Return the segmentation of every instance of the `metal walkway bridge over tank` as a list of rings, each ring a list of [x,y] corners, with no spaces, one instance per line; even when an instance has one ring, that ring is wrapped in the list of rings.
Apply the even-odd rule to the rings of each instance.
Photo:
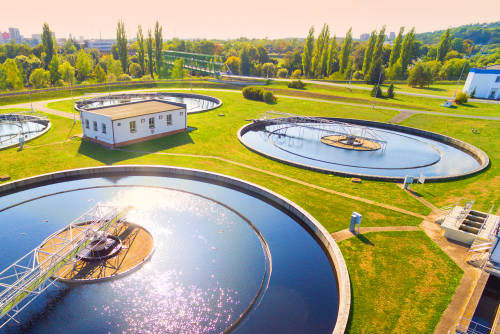
[[[62,237],[56,233],[52,235],[47,239],[56,238],[56,242],[50,252],[41,249],[42,244],[19,259],[0,273],[0,329],[12,320],[18,322],[16,316],[41,294],[57,281],[57,277],[63,275],[73,267],[66,264],[76,263],[78,254],[89,244],[96,233],[101,231],[105,233],[117,223],[131,209],[130,207],[122,208],[102,205],[98,204],[70,223],[66,228],[69,232],[66,237]],[[37,261],[41,252],[44,256],[42,261]]]
[[[214,75],[221,73],[226,72],[228,69],[227,65],[223,62],[222,57],[215,55],[209,55],[192,53],[176,51],[163,51],[163,55],[164,61],[168,64],[173,65],[177,59],[184,59],[184,68],[194,72],[198,72],[202,74]]]
[[[387,141],[371,128],[359,125],[342,122],[326,118],[304,116],[276,111],[268,111],[256,121],[262,121],[270,125],[276,125],[278,129],[274,129],[273,133],[286,136],[286,130],[291,127],[306,128],[316,130],[320,138],[326,135],[335,135],[349,137],[359,140],[365,140],[378,143],[383,151],[387,145]]]

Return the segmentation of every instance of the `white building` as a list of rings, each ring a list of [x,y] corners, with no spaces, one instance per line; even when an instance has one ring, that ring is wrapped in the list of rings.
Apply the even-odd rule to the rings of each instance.
[[[89,49],[94,48],[98,50],[102,53],[110,53],[112,46],[117,42],[113,39],[99,39],[97,40],[89,40],[87,43]]]
[[[470,97],[474,91],[474,98],[494,99],[500,99],[500,65],[496,65],[490,66],[485,69],[471,68],[466,79],[463,90],[466,94],[467,93]]]
[[[146,101],[132,102],[113,106],[101,107],[90,109],[79,109],[83,132],[85,139],[110,147],[118,147],[128,145],[177,133],[187,131],[187,119],[186,106],[183,104],[158,100],[148,100]]]

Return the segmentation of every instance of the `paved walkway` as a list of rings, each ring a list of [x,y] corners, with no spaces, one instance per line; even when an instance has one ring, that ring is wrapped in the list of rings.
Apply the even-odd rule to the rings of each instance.
[[[371,232],[380,232],[401,231],[421,231],[421,228],[417,226],[384,226],[382,227],[360,227],[359,235],[360,234]],[[352,233],[348,228],[340,231],[331,234],[335,241],[338,242],[345,240],[358,235],[357,233]]]

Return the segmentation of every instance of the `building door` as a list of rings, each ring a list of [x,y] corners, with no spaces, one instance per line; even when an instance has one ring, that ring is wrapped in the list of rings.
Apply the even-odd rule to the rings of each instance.
[[[498,88],[492,88],[490,92],[490,94],[488,98],[489,99],[495,99],[498,91]]]

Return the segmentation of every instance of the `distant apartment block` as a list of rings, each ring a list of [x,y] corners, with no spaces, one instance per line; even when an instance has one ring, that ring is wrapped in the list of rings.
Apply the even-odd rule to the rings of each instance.
[[[369,33],[364,33],[360,35],[360,40],[365,41],[369,39],[370,35]]]
[[[113,39],[99,39],[97,40],[88,40],[87,43],[87,48],[91,49],[94,48],[98,50],[102,53],[111,53],[111,50],[112,46],[117,42]]]

